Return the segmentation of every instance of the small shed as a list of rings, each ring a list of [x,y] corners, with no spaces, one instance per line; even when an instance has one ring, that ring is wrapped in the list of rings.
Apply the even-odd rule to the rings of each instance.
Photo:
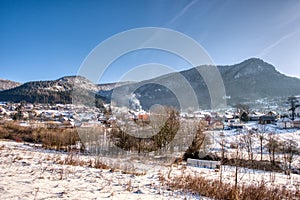
[[[264,115],[265,116],[261,116],[259,119],[259,124],[274,124],[275,122],[275,117],[274,116]]]

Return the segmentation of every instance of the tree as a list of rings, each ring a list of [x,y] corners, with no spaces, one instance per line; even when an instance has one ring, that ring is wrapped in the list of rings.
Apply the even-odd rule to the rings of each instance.
[[[260,159],[262,162],[263,156],[263,143],[265,139],[266,136],[265,125],[261,125],[261,128],[257,130],[256,134],[260,142]]]
[[[298,144],[294,141],[290,139],[288,139],[288,140],[281,143],[279,149],[280,147],[280,152],[283,153],[284,163],[283,167],[284,165],[285,174],[290,175],[291,168],[291,164],[293,160],[294,156],[294,155],[296,152],[296,151]]]
[[[272,166],[275,166],[276,164],[276,159],[275,154],[277,150],[278,152],[279,147],[279,143],[278,139],[273,135],[275,134],[269,134],[269,136],[267,146],[268,149],[270,162]]]
[[[221,147],[221,154],[220,169],[220,180],[219,180],[222,185],[222,178],[223,172],[222,165],[224,161],[225,155],[225,148],[226,142],[224,137],[224,133],[221,133],[220,135],[221,139],[219,143]]]
[[[248,154],[248,158],[252,161],[250,162],[253,162],[253,137],[254,133],[253,131],[249,131],[249,132],[241,137],[242,142],[243,146],[246,150]]]
[[[292,111],[292,120],[296,119],[295,118],[295,113],[296,107],[297,109],[300,105],[300,104],[298,104],[299,102],[296,97],[292,96],[293,97],[289,97],[288,100],[290,103],[290,107],[289,111]]]
[[[237,110],[237,113],[241,113],[240,114],[244,112],[249,113],[250,112],[250,108],[249,105],[243,104],[238,104],[235,106]]]
[[[169,108],[165,108],[166,110],[166,117],[164,113],[162,117],[166,119],[162,126],[160,127],[158,133],[152,136],[151,138],[154,142],[154,144],[155,148],[159,148],[160,149],[164,147],[169,143],[172,141],[176,134],[179,129],[180,125],[179,119],[179,115],[178,111]]]
[[[248,105],[244,104],[238,104],[234,107],[236,107],[236,110],[239,115],[239,119],[244,122],[248,122],[249,121],[249,117],[248,115],[250,111],[250,107]]]
[[[243,112],[240,117],[240,120],[244,122],[248,122],[249,121],[249,117],[247,113],[245,112]]]
[[[19,120],[23,118],[23,114],[25,103],[25,101],[21,101],[19,105],[17,106],[15,110],[17,112],[13,115],[12,119],[13,117],[13,120]]]
[[[195,158],[199,158],[199,152],[201,148],[205,142],[205,139],[207,139],[207,135],[204,131],[204,126],[203,122],[199,122],[197,126],[196,133],[194,139],[193,139],[191,144],[185,152],[184,157],[186,159],[190,157]]]
[[[236,141],[235,142],[236,146],[235,147],[235,151],[233,155],[234,157],[235,173],[234,175],[235,189],[237,192],[238,176],[238,171],[240,156],[241,156],[240,153],[240,146],[241,148],[239,141],[238,142],[238,137],[236,137]]]
[[[160,150],[166,147],[174,138],[180,126],[179,117],[179,112],[171,108],[164,107],[160,109],[165,109],[162,113],[157,115],[153,114],[156,117],[149,119],[153,121],[149,125],[141,124],[141,127],[138,123],[133,123],[130,119],[123,114],[122,117],[117,117],[119,122],[114,125],[111,131],[111,139],[116,146],[124,150],[128,151],[132,150],[136,150],[140,153]],[[152,128],[152,136],[147,137],[148,132],[146,131],[151,131]],[[134,130],[135,135],[129,134]],[[158,124],[155,122],[159,122]]]

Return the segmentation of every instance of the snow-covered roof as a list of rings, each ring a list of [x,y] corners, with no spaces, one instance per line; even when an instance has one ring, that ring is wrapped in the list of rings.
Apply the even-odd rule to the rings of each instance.
[[[292,122],[292,120],[288,118],[282,118],[277,121],[279,122]]]
[[[226,114],[225,117],[225,118],[230,119],[234,118],[233,117],[233,115]]]
[[[295,120],[294,118],[294,122],[300,122],[300,118],[296,118]]]

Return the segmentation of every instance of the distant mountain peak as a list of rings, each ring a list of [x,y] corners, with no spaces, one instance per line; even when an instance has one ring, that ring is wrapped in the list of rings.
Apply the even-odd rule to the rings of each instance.
[[[241,63],[248,62],[261,62],[266,63],[263,59],[254,57],[250,57],[252,58],[249,58],[241,62]]]
[[[270,64],[266,62],[261,59],[257,58],[250,58],[238,64],[227,66],[225,66],[230,68],[230,69],[228,73],[231,73],[233,78],[235,79],[252,76],[258,76],[262,74],[266,74],[270,73],[275,74],[280,74],[273,65]],[[220,66],[219,69],[223,67],[221,66]]]
[[[21,85],[21,83],[16,82],[4,79],[1,79],[0,77],[0,91],[5,90],[11,89],[17,87]]]
[[[241,65],[245,67],[252,67],[257,68],[262,67],[269,69],[276,70],[276,68],[272,65],[259,58],[250,58],[238,64],[235,65]]]
[[[56,81],[72,82],[77,81],[82,81],[91,82],[90,80],[83,76],[73,75],[69,76],[65,76],[58,79]]]

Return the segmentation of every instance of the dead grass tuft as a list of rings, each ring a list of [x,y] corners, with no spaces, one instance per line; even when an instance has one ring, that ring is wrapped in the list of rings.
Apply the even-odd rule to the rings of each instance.
[[[78,166],[84,166],[88,164],[85,161],[81,160],[80,160],[79,156],[73,153],[69,153],[64,159],[61,159],[56,162],[59,164],[69,165]]]
[[[188,175],[184,176],[184,175],[170,179],[167,179],[160,174],[160,181],[168,186],[173,190],[179,190],[185,192],[189,192],[201,195],[207,197],[215,199],[242,200],[251,200],[255,199],[259,200],[261,199],[266,200],[270,199],[274,200],[291,199],[300,199],[300,190],[292,191],[284,189],[277,187],[270,188],[263,182],[257,185],[245,185],[239,186],[235,189],[234,185],[223,183],[223,184],[216,180],[210,180],[200,176]]]

